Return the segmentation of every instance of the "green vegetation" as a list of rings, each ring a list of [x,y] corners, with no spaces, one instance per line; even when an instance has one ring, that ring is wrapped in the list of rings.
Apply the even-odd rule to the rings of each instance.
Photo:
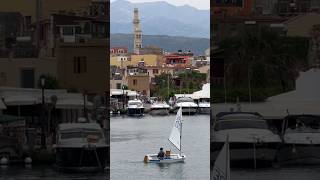
[[[175,75],[177,76],[173,76],[170,74],[164,74],[164,73],[155,77],[155,85],[151,96],[154,96],[161,97],[167,100],[175,94],[190,94],[196,91],[201,90],[203,82],[204,84],[206,80],[206,74],[204,73],[199,73],[198,71],[188,70],[184,71],[186,72],[182,72]],[[168,89],[169,86],[169,91]]]
[[[307,38],[297,37],[285,37],[276,32],[266,28],[259,29],[244,29],[237,37],[233,37],[225,40],[220,43],[219,47],[224,50],[225,64],[225,68],[226,94],[228,102],[235,102],[237,97],[242,101],[249,101],[249,81],[251,85],[251,97],[252,101],[264,101],[268,97],[288,91],[293,90],[295,86],[295,81],[300,71],[305,70],[308,66],[308,61],[309,41]],[[225,102],[225,89],[223,83],[220,86],[213,88],[211,93],[215,102]]]
[[[45,87],[43,88],[48,89],[59,89],[60,87],[60,86],[57,79],[54,77],[53,77],[49,74],[44,74],[40,76],[37,83],[39,89],[40,87],[41,89],[41,79],[44,78],[45,78]]]

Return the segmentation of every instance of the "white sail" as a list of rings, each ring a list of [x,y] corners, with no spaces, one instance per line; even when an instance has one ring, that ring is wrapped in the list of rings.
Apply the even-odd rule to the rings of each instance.
[[[182,122],[182,109],[181,106],[177,113],[175,121],[173,125],[173,127],[171,131],[171,133],[169,137],[169,141],[179,150],[181,150],[181,138]]]
[[[213,171],[211,179],[214,180],[230,180],[230,156],[229,147],[228,136],[227,139],[221,151],[220,151],[218,156],[214,164]]]

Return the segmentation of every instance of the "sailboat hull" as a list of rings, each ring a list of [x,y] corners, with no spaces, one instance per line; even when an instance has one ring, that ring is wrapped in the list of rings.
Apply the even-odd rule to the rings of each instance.
[[[177,154],[170,154],[170,156],[165,157],[160,159],[160,158],[157,157],[157,154],[149,154],[145,156],[144,161],[146,163],[151,163],[166,164],[173,163],[184,162],[184,161],[186,157],[186,156],[182,154],[183,155]]]

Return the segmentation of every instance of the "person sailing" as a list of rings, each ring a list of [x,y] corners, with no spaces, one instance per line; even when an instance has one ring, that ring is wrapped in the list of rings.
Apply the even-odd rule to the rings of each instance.
[[[159,159],[163,159],[165,155],[165,154],[162,147],[161,147],[159,152],[157,156]]]

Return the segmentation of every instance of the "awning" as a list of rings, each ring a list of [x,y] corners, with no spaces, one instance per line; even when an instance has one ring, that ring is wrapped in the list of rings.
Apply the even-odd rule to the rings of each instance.
[[[6,107],[1,98],[0,101],[0,110],[5,109],[6,109]]]
[[[8,106],[14,106],[31,105],[40,104],[41,102],[37,97],[30,95],[16,95],[14,96],[5,97],[4,99],[4,103]]]
[[[282,118],[286,116],[287,114],[287,112],[278,108],[275,107],[272,103],[268,102],[265,102],[261,103],[251,103],[253,104],[247,103],[243,103],[239,104],[233,103],[226,103],[228,104],[222,103],[214,104],[212,105],[213,109],[212,110],[213,116],[220,112],[230,112],[231,110],[235,112],[241,110],[239,111],[246,112],[257,112],[266,118]]]
[[[184,97],[188,97],[192,98],[193,95],[191,94],[175,94],[174,96],[177,98]]]
[[[18,121],[25,120],[23,118],[15,116],[9,115],[0,115],[0,124],[3,123],[8,123]]]
[[[116,96],[120,95],[127,94],[127,96],[137,96],[137,92],[135,91],[128,90],[116,89],[110,89],[110,96]]]
[[[194,92],[192,95],[192,98],[195,99],[210,99],[210,83],[207,83],[202,86],[202,90]]]
[[[55,108],[60,109],[81,109],[85,106],[84,105],[83,99],[79,99],[73,98],[75,99],[58,99],[57,103],[56,104]],[[93,108],[93,103],[88,101],[86,101],[86,108]]]
[[[0,109],[6,108],[6,106],[15,106],[32,105],[41,104],[42,102],[42,95],[41,90],[37,89],[12,88],[4,88],[0,87],[0,98],[3,98],[3,102],[2,104],[0,99]],[[56,108],[61,109],[79,109],[83,108],[83,94],[79,93],[69,93],[68,94],[66,90],[45,90],[44,93],[45,103],[52,103],[51,100],[53,96],[56,96],[57,100],[56,104]],[[87,108],[91,108],[93,107],[93,103],[87,100],[86,101],[86,106]]]
[[[284,93],[267,98],[267,102],[271,103],[275,108],[281,111],[285,111],[290,114],[314,114],[319,115],[320,113],[320,75],[320,69],[311,69],[305,72],[300,72],[300,74],[296,81],[296,86],[295,90]]]

